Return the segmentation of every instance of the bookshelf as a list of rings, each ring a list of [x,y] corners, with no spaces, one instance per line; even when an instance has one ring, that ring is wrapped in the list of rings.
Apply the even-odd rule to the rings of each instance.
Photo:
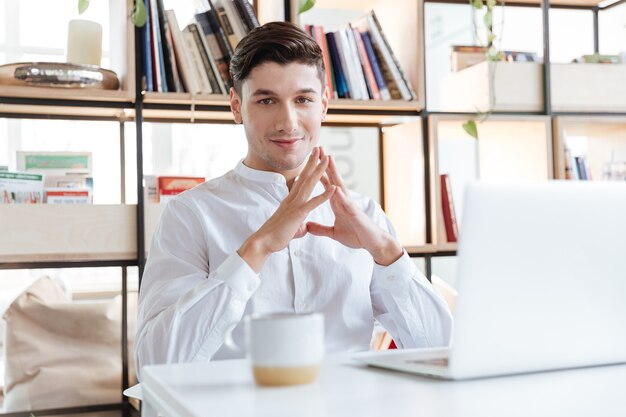
[[[417,94],[416,101],[363,101],[344,99],[331,100],[326,126],[373,126],[379,130],[382,202],[410,256],[425,258],[426,272],[430,277],[432,257],[456,255],[456,244],[447,242],[442,232],[441,195],[437,179],[445,165],[459,158],[459,149],[474,149],[477,159],[473,174],[482,178],[505,177],[512,179],[540,179],[565,178],[564,145],[572,136],[588,136],[589,153],[603,153],[609,147],[626,150],[626,93],[619,89],[626,85],[623,68],[604,66],[577,66],[584,74],[566,75],[575,66],[501,64],[495,93],[500,106],[482,126],[479,145],[461,131],[461,124],[473,110],[475,102],[489,96],[484,86],[457,94],[465,103],[446,112],[430,112],[426,105],[425,91],[424,2],[404,0],[353,0],[341,2],[318,0],[315,11],[340,9],[355,16],[371,8],[375,10],[394,52]],[[182,123],[233,123],[227,95],[142,92],[136,74],[141,61],[136,51],[140,41],[129,19],[132,0],[122,2],[111,0],[111,19],[116,25],[112,41],[119,56],[112,61],[123,83],[119,91],[58,90],[0,86],[0,117],[21,118],[54,118],[88,120],[113,120],[120,123],[135,122],[137,161],[137,188],[138,196],[143,195],[143,124],[147,122]],[[69,207],[54,206],[0,207],[0,218],[15,241],[0,243],[0,268],[27,268],[101,266],[142,267],[162,206],[145,204],[141,198],[137,204]],[[278,18],[283,19],[294,6],[291,1],[259,0],[256,5],[261,23]],[[571,84],[580,85],[581,79],[605,80],[604,86],[591,85],[587,92],[604,88],[606,96],[580,95],[572,98],[559,96],[559,91],[573,90]],[[551,5],[562,7],[582,7],[599,12],[598,1],[559,1]],[[532,86],[523,100],[511,81]],[[472,69],[484,80],[489,69],[484,66]],[[589,161],[595,176],[601,164]],[[517,1],[537,8],[537,1]],[[601,71],[618,71],[610,77]],[[503,137],[502,131],[517,133]]]

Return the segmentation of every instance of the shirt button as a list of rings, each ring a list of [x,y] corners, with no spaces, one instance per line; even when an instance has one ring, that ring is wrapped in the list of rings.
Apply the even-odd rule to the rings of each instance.
[[[295,250],[294,252],[294,256],[299,257],[301,257],[302,253],[300,250]]]
[[[234,299],[232,302],[232,306],[236,308],[240,308],[242,306],[242,302],[240,300]]]
[[[303,309],[307,307],[306,303],[302,302],[300,302],[299,304],[298,302],[298,307],[299,309]]]
[[[395,282],[396,280],[396,276],[392,275],[391,275],[387,277],[387,280],[390,282]]]
[[[254,284],[250,283],[247,285],[247,289],[250,293],[251,292],[254,290]]]

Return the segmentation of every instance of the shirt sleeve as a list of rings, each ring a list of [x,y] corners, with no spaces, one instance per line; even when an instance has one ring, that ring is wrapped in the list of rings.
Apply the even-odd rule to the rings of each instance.
[[[397,261],[388,266],[374,265],[373,275],[370,286],[373,310],[375,317],[390,334],[399,348],[435,347],[446,346],[450,344],[453,322],[452,316],[444,299],[433,287],[426,277],[422,274],[411,260],[405,250],[403,254]],[[375,222],[395,237],[396,233],[391,223],[377,204],[369,210]]]
[[[242,319],[246,304],[261,283],[259,277],[236,252],[231,255],[213,272],[209,274],[208,253],[203,224],[193,209],[177,198],[168,203],[165,208],[153,237],[140,291],[138,310],[137,335],[135,346],[135,356],[139,378],[142,367],[149,364],[206,361],[210,359],[224,342],[227,334]]]

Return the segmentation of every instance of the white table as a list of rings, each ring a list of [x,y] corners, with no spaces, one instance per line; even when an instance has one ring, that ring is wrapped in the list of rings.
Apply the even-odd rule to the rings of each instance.
[[[253,381],[248,363],[244,360],[219,361],[205,364],[161,365],[145,367],[143,373],[143,417],[156,415],[155,410],[163,417],[209,417],[213,416],[262,417],[332,417],[401,417],[410,416],[431,417],[473,416],[568,417],[583,417],[626,416],[626,365],[589,368],[466,381],[444,381],[361,366],[344,357],[328,359],[323,365],[319,379],[314,384],[277,388],[257,387]]]

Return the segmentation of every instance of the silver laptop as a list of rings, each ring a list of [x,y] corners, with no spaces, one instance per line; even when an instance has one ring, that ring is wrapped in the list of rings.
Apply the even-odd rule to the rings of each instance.
[[[544,183],[475,183],[466,188],[462,226],[458,251],[458,289],[452,345],[449,349],[412,349],[356,354],[354,358],[370,365],[449,379],[461,379],[620,363],[626,362],[626,183],[578,182],[553,181]]]

